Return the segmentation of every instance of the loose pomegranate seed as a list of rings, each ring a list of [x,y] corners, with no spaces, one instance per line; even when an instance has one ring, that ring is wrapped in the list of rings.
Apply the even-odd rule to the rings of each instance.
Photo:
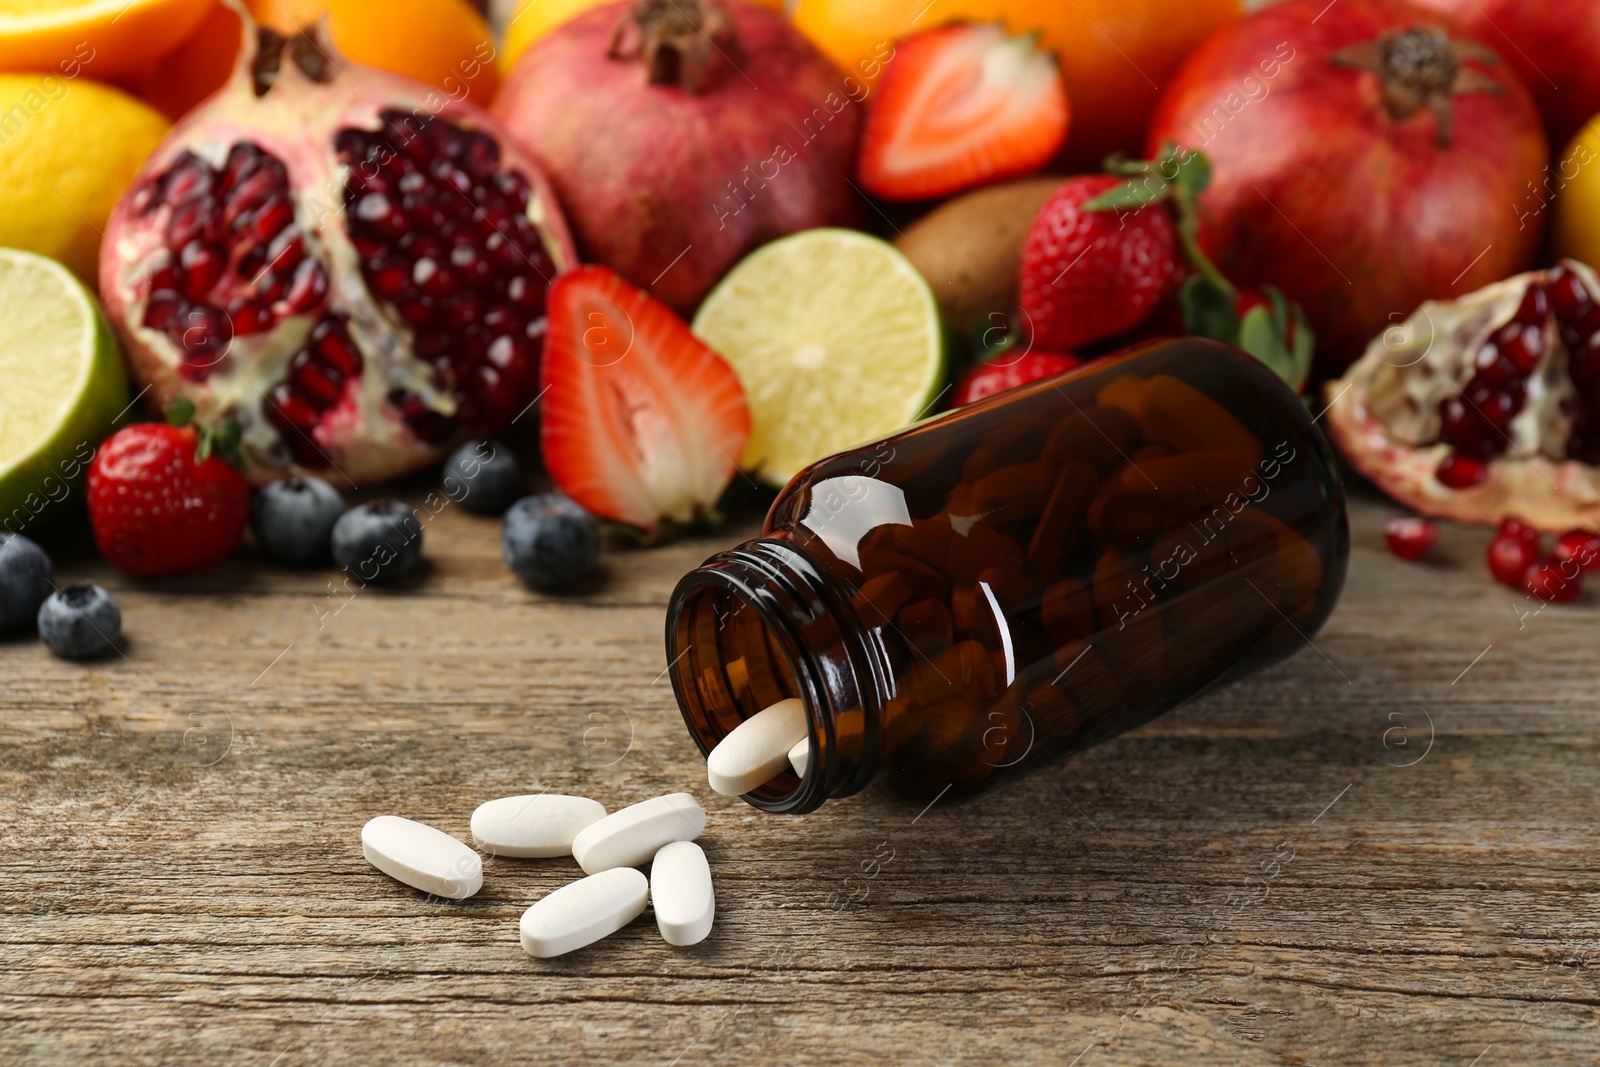
[[[1514,517],[1505,517],[1496,529],[1496,536],[1500,538],[1513,538],[1532,546],[1533,551],[1537,554],[1540,544],[1541,536],[1539,531],[1535,528]]]
[[[1563,603],[1576,601],[1581,594],[1581,574],[1573,563],[1550,559],[1537,562],[1528,567],[1523,582],[1523,588],[1528,594],[1546,602]]]
[[[1458,453],[1447,455],[1436,470],[1436,478],[1442,484],[1453,489],[1466,489],[1480,484],[1487,478],[1488,470],[1487,465],[1483,460]]]
[[[1591,573],[1600,569],[1600,533],[1583,529],[1574,529],[1560,535],[1556,540],[1552,548],[1551,557],[1557,561],[1572,561],[1578,568],[1581,573]]]
[[[1386,544],[1392,553],[1399,558],[1408,561],[1417,559],[1437,542],[1439,531],[1436,523],[1421,518],[1407,516],[1388,519],[1383,530]]]
[[[1506,523],[1502,523],[1500,530],[1490,543],[1486,555],[1488,566],[1492,576],[1498,581],[1513,588],[1521,588],[1528,569],[1539,557],[1539,538],[1535,531],[1531,541],[1518,530],[1508,531]],[[1514,520],[1506,520],[1517,527],[1522,526]]]

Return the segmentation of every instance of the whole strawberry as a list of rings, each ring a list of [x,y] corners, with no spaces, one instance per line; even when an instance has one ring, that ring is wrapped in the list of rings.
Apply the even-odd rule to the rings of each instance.
[[[951,403],[953,407],[961,407],[1028,383],[1068,371],[1082,365],[1083,361],[1071,355],[1034,351],[1019,353],[1007,351],[968,370],[957,382]]]
[[[1143,322],[1163,299],[1175,292],[1183,278],[1173,220],[1164,205],[1150,204],[1116,210],[1090,210],[1086,204],[1128,182],[1128,178],[1109,174],[1069,178],[1043,206],[1034,220],[1023,245],[1019,303],[1035,344],[1044,349],[1075,349],[1129,330]]]
[[[132,576],[153,577],[199,570],[224,558],[239,542],[250,515],[250,487],[244,476],[223,457],[237,448],[239,431],[236,422],[200,432],[187,423],[194,409],[186,404],[175,404],[167,423],[140,423],[123,428],[101,445],[89,469],[88,505],[96,543],[109,562]]]

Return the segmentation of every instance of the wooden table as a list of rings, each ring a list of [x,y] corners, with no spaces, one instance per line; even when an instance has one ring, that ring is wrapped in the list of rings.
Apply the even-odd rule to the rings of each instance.
[[[1292,661],[967,806],[915,811],[862,795],[789,819],[711,795],[663,674],[662,612],[674,580],[712,551],[754,529],[750,514],[717,536],[606,555],[605,574],[580,596],[550,599],[520,588],[499,560],[497,523],[446,509],[427,530],[427,573],[407,591],[334,595],[327,573],[285,573],[247,555],[190,579],[139,585],[108,571],[85,547],[55,547],[62,577],[99,579],[120,596],[129,636],[126,657],[87,667],[55,661],[37,641],[2,643],[0,1063],[261,1065],[375,1063],[902,1064],[1593,1064],[1600,1055],[1600,928],[1595,605],[1543,610],[1488,580],[1482,531],[1447,530],[1430,563],[1400,564],[1381,547],[1385,503],[1357,500],[1351,578],[1332,622]],[[549,962],[526,957],[516,942],[519,911],[578,872],[570,861],[487,860],[484,892],[465,903],[436,903],[377,874],[361,859],[358,829],[372,814],[404,813],[465,837],[469,812],[484,798],[539,789],[588,793],[613,806],[684,788],[706,799],[719,917],[711,940],[689,951],[666,946],[647,919],[591,949]]]

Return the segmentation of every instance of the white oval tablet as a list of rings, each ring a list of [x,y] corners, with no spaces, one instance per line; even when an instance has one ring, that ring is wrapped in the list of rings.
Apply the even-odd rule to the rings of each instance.
[[[493,855],[523,858],[543,858],[570,855],[573,839],[579,831],[605,817],[605,808],[598,802],[585,797],[549,794],[504,797],[481,804],[472,814],[470,824],[474,844]]]
[[[650,896],[659,930],[668,943],[677,946],[690,946],[703,941],[712,929],[715,911],[713,886],[707,858],[701,847],[691,841],[679,841],[664,846],[654,855],[649,880]]]
[[[798,698],[789,698],[771,705],[742,722],[716,745],[707,758],[707,770],[710,787],[719,794],[737,796],[749,792],[776,776],[788,764],[790,750],[809,735],[804,704]]]
[[[633,867],[645,863],[663,846],[671,842],[691,840],[703,831],[706,820],[705,812],[691,794],[680,792],[661,796],[619,810],[581,830],[572,841],[572,854],[584,871],[591,875],[614,867]]]
[[[619,867],[586,877],[553,891],[528,908],[522,915],[519,926],[522,948],[530,954],[542,958],[558,956],[593,943],[620,929],[639,916],[645,909],[649,892],[648,882],[642,873],[630,867]]]
[[[805,777],[810,758],[810,737],[804,737],[790,749],[787,755],[788,760],[795,774],[802,779]]]
[[[395,816],[379,816],[368,821],[362,828],[361,839],[365,858],[380,871],[418,890],[450,899],[464,899],[477,893],[482,885],[482,861],[478,853],[461,841],[426,824]]]

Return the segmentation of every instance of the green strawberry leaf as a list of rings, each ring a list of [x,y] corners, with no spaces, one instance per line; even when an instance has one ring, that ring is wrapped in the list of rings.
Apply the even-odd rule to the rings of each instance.
[[[166,419],[169,424],[175,427],[182,427],[189,424],[195,414],[196,408],[192,401],[184,397],[178,397],[170,402],[166,411]]]
[[[1179,299],[1183,314],[1185,326],[1190,335],[1211,338],[1231,344],[1238,344],[1240,325],[1234,306],[1233,295],[1202,274],[1195,274],[1186,279],[1179,292]]]
[[[1143,177],[1134,179],[1112,188],[1084,203],[1083,209],[1087,211],[1111,211],[1136,209],[1166,200],[1169,193],[1168,184],[1157,175],[1147,174]]]

